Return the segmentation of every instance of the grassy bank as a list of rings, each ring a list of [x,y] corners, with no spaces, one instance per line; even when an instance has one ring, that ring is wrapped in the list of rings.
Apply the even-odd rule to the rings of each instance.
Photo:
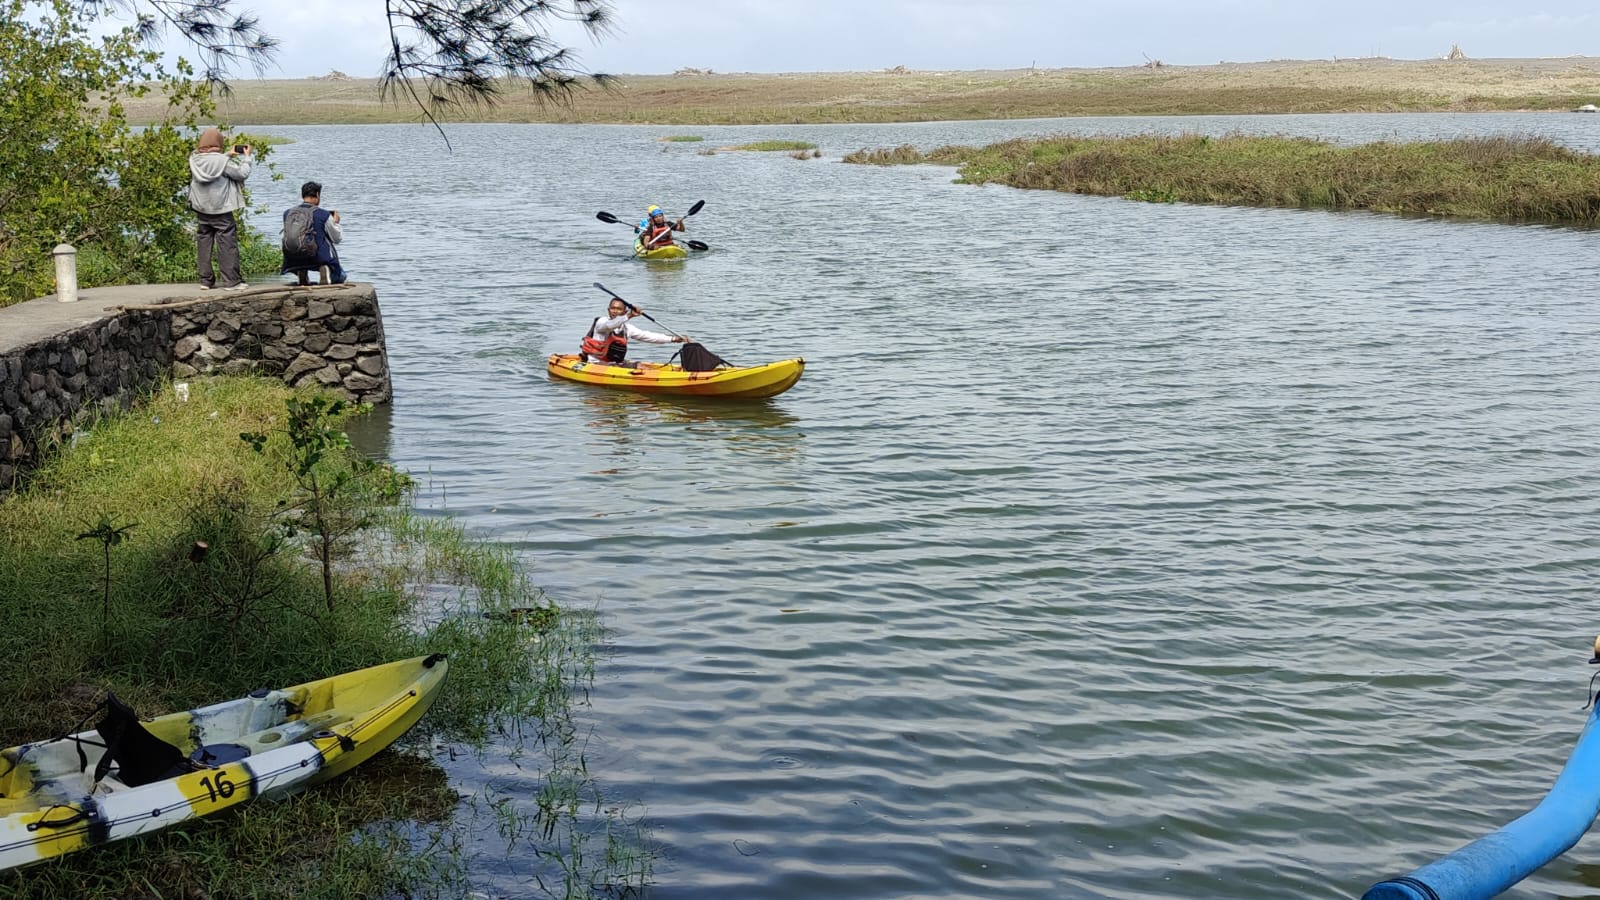
[[[650,875],[641,832],[609,820],[601,830],[578,821],[579,808],[598,809],[597,793],[573,748],[572,697],[592,674],[595,616],[548,604],[506,549],[469,540],[450,520],[419,516],[405,503],[407,478],[334,446],[317,466],[323,488],[340,482],[331,605],[315,554],[321,545],[290,459],[285,388],[263,380],[194,381],[186,403],[166,388],[126,415],[98,422],[41,467],[24,492],[0,504],[0,607],[9,623],[0,641],[11,668],[7,703],[0,705],[0,747],[70,731],[109,689],[149,716],[431,651],[450,655],[450,678],[407,753],[389,752],[343,777],[286,802],[254,802],[231,814],[0,874],[0,896],[364,897],[457,892],[464,870],[452,821],[462,805],[429,749],[444,744],[478,745],[491,734],[522,731],[546,753],[545,768],[572,801],[540,810],[538,834],[508,837],[542,842],[515,852],[559,854],[599,832],[606,846],[581,855],[595,866],[583,881],[639,887]],[[240,438],[245,431],[267,436],[260,453]],[[563,863],[552,859],[557,884]]]
[[[1384,142],[1348,147],[1302,138],[1231,136],[1226,137],[1145,135],[1129,137],[1060,137],[1014,140],[980,148],[947,146],[925,154],[911,147],[860,151],[846,156],[844,161],[868,164],[938,163],[958,166],[959,181],[972,184],[998,183],[1016,187],[1124,197],[1149,201],[1376,211],[1389,213],[1588,226],[1600,221],[1600,157],[1571,151],[1539,136],[1507,136],[1396,144]]]
[[[977,71],[909,71],[899,67],[874,72],[763,74],[622,75],[610,90],[580,89],[567,104],[541,104],[526,88],[505,84],[500,102],[491,107],[457,110],[443,117],[449,121],[710,125],[893,122],[1079,116],[1515,110],[1569,110],[1585,103],[1600,103],[1600,60],[1576,59],[1394,60],[1379,58],[1231,63],[1203,66],[1137,65],[1116,68]],[[229,96],[216,98],[221,115],[232,121],[252,124],[355,124],[420,121],[414,106],[381,101],[376,80],[240,80]],[[137,122],[155,114],[155,109],[133,103],[129,115]]]

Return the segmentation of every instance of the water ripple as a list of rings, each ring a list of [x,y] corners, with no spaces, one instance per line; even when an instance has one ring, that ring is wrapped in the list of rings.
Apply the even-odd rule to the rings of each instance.
[[[830,159],[662,148],[659,128],[452,127],[453,157],[422,126],[299,130],[275,153],[283,170],[319,175],[347,219],[348,264],[380,285],[397,401],[366,442],[420,477],[422,502],[517,550],[554,597],[603,609],[611,630],[595,688],[590,767],[611,797],[640,805],[662,848],[654,898],[1342,898],[1520,815],[1546,789],[1582,724],[1593,574],[1600,565],[1600,406],[1592,235],[1560,230],[1301,211],[1195,207],[952,185],[950,169],[843,167],[833,158],[861,146],[976,144],[1024,133],[1171,130],[1315,134],[1347,141],[1534,130],[1576,147],[1600,150],[1595,117],[1483,116],[1228,117],[699,129],[713,146],[774,137],[814,140]],[[603,301],[596,279],[737,362],[805,355],[806,377],[782,398],[749,405],[662,401],[590,390],[545,378],[543,355],[570,348]],[[716,248],[676,267],[627,260],[625,232],[592,216],[703,199],[689,233]],[[485,848],[473,882],[505,897],[532,894],[526,864]],[[1558,861],[1527,884],[1529,895],[1592,893],[1600,869]],[[540,779],[491,757],[485,763],[503,793],[532,798]]]

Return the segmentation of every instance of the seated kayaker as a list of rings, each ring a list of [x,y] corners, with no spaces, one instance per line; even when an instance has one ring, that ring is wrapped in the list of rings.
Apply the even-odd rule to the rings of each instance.
[[[648,331],[631,324],[630,319],[641,314],[641,310],[618,299],[611,299],[606,316],[596,318],[581,343],[579,356],[586,362],[604,362],[612,365],[632,368],[635,364],[625,361],[629,340],[661,344],[690,342],[690,338],[683,335],[669,335]]]
[[[661,208],[652,204],[647,211],[647,215],[635,229],[640,235],[640,246],[645,250],[674,246],[672,231],[686,231],[682,217],[675,222],[667,220]]]

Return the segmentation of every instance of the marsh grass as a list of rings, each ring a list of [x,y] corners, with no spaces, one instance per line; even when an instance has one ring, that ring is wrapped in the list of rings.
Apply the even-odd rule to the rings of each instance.
[[[1540,135],[1510,135],[1408,143],[1381,142],[1351,147],[1306,138],[1234,136],[1060,137],[1012,140],[980,148],[947,146],[923,154],[910,147],[859,151],[844,158],[848,162],[879,164],[923,162],[958,166],[959,182],[1124,197],[1150,201],[1375,211],[1399,214],[1590,226],[1600,221],[1600,157],[1569,150]]]
[[[704,140],[703,136],[693,135],[671,135],[662,137],[658,140],[665,142],[700,142]]]
[[[281,460],[251,450],[239,435],[281,428],[291,392],[276,382],[246,379],[192,381],[186,403],[164,386],[126,414],[94,420],[52,453],[21,492],[0,504],[0,608],[8,621],[0,646],[12,667],[8,702],[0,707],[0,747],[56,735],[78,722],[109,689],[146,715],[155,715],[426,652],[446,652],[452,663],[446,689],[407,744],[414,751],[443,742],[481,746],[488,738],[545,749],[548,772],[600,796],[585,767],[574,771],[575,707],[585,700],[601,630],[594,611],[557,609],[534,586],[509,549],[469,538],[456,523],[375,494],[362,500],[370,524],[338,567],[338,603],[327,609],[319,569],[304,539],[285,535],[278,512],[295,487]],[[241,811],[0,875],[0,897],[261,896],[371,897],[441,893],[464,871],[449,821],[458,799],[433,761],[396,750],[302,797],[244,806]],[[602,864],[615,849],[587,838],[611,823],[587,824],[587,805],[552,819],[548,833],[562,847],[576,840],[584,858]],[[637,872],[589,871],[582,880],[638,889]],[[115,544],[77,538],[107,523],[127,528]],[[645,846],[641,822],[632,843]]]
[[[725,147],[720,149],[732,151],[775,152],[808,151],[816,149],[816,145],[806,141],[790,140],[769,140]]]

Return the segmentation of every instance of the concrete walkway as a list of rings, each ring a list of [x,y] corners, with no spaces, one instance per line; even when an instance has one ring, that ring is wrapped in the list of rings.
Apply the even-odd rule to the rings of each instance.
[[[338,285],[300,287],[291,282],[251,284],[244,290],[201,290],[195,283],[156,285],[127,285],[80,289],[78,302],[60,303],[53,294],[0,309],[0,356],[58,334],[110,319],[124,306],[156,305],[192,300],[228,300],[281,292],[289,290],[330,292],[336,295],[344,288],[356,286],[356,281]]]

